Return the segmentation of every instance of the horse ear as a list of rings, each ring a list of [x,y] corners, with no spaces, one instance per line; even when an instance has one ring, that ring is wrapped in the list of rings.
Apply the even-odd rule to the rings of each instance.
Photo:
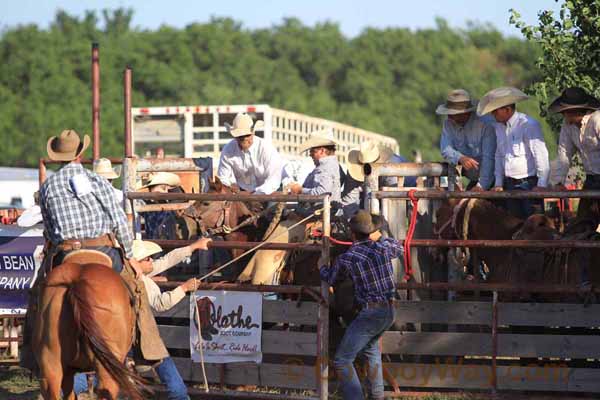
[[[213,180],[210,184],[211,189],[218,193],[222,192],[223,188],[223,185],[221,181],[218,177],[219,176],[215,176]]]

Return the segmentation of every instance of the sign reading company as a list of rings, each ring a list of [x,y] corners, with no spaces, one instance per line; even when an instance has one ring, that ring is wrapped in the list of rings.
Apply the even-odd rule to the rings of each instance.
[[[200,362],[202,353],[205,362],[212,363],[247,362],[251,361],[259,363],[262,361],[261,343],[262,331],[262,294],[258,293],[227,291],[197,291],[194,296],[190,296],[190,335],[191,357],[193,362]]]

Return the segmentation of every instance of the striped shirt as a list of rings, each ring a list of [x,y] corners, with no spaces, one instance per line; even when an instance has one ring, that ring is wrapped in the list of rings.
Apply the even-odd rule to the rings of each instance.
[[[128,258],[132,258],[132,234],[128,228],[126,215],[117,201],[113,188],[106,179],[84,168],[81,164],[72,162],[62,168],[46,180],[40,189],[40,204],[45,230],[45,236],[56,246],[65,240],[74,239],[92,239],[113,232]]]
[[[367,240],[355,243],[343,254],[338,257],[333,266],[320,268],[321,279],[332,285],[337,281],[349,276],[354,284],[354,294],[357,301],[360,305],[364,305],[368,302],[380,302],[392,299],[395,293],[395,288],[392,259],[399,257],[403,254],[403,247],[397,240],[390,238],[383,238],[377,241]]]

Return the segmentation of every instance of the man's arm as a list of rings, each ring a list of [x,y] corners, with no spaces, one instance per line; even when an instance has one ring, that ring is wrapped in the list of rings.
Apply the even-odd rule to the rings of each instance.
[[[222,183],[226,186],[231,187],[232,185],[237,183],[231,162],[229,157],[231,156],[228,152],[224,151],[221,154],[218,168],[217,172],[217,176]]]
[[[284,163],[276,149],[266,142],[264,148],[260,155],[260,162],[264,165],[268,175],[263,184],[257,187],[254,192],[258,194],[271,194],[279,189],[282,182],[282,178]]]
[[[444,159],[449,163],[456,165],[458,164],[460,159],[463,155],[463,154],[456,150],[454,148],[452,144],[452,135],[447,126],[448,122],[447,119],[443,124],[441,137],[440,142],[440,147],[441,153]]]
[[[526,133],[530,150],[534,158],[538,180],[537,187],[545,187],[547,186],[550,169],[548,153],[541,128],[540,124],[536,120],[530,121],[526,129]]]
[[[570,162],[575,152],[575,148],[570,136],[569,137],[568,129],[564,123],[561,129],[559,139],[557,152],[556,167],[552,174],[551,183],[559,185],[564,185],[568,173]]]
[[[492,182],[494,178],[494,165],[496,149],[496,137],[495,130],[492,126],[485,124],[482,132],[481,155],[482,156],[479,173],[480,178],[479,181],[481,187],[487,190],[492,186]]]
[[[112,222],[113,231],[115,232],[116,237],[122,248],[127,258],[130,259],[133,257],[132,245],[133,241],[133,236],[131,231],[128,226],[126,215],[122,207],[118,203],[112,186],[104,179],[96,176],[93,177],[98,189],[96,195]]]
[[[317,195],[328,193],[333,193],[333,179],[328,175],[323,172],[325,171],[319,171],[313,176],[315,185],[311,188],[306,188],[302,187],[302,194]]]
[[[180,263],[192,255],[193,251],[198,250],[208,250],[208,244],[213,240],[209,238],[202,238],[188,246],[175,249],[164,256],[152,262],[152,271],[147,274],[150,278],[163,272]]]
[[[505,167],[504,162],[505,155],[504,154],[504,146],[502,146],[500,140],[498,140],[498,134],[496,131],[496,140],[495,163],[495,182],[494,186],[501,188],[503,187],[504,171]]]
[[[184,285],[178,287],[173,290],[161,293],[160,289],[156,283],[146,275],[142,277],[146,291],[149,303],[152,309],[157,312],[162,312],[170,309],[182,300],[185,296],[186,291],[181,287]]]
[[[343,278],[348,264],[350,262],[346,253],[338,257],[335,262],[332,266],[327,266],[319,265],[319,272],[321,280],[327,282],[330,286],[334,285],[338,278]]]

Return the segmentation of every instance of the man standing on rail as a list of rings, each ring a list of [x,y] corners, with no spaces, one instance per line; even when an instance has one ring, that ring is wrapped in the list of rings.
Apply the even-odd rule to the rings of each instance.
[[[354,243],[346,252],[338,257],[333,266],[327,267],[328,260],[319,260],[321,279],[332,285],[338,280],[348,276],[353,281],[355,299],[361,309],[358,315],[349,325],[337,349],[334,360],[334,364],[344,399],[363,399],[363,392],[353,364],[357,354],[363,353],[368,363],[368,374],[370,398],[379,400],[384,398],[381,352],[379,346],[379,339],[385,331],[391,327],[395,318],[393,300],[395,296],[395,286],[392,259],[403,255],[403,247],[397,240],[390,238],[377,238],[370,236],[379,229],[371,214],[365,210],[361,210],[349,221]]]
[[[496,149],[496,135],[493,126],[477,116],[475,112],[476,106],[468,92],[462,89],[457,89],[450,92],[445,103],[438,106],[436,110],[436,114],[448,116],[443,123],[440,143],[441,153],[445,160],[453,166],[462,165],[462,175],[467,177],[470,181],[465,190],[481,191],[490,189],[494,182],[494,157]]]
[[[253,122],[251,117],[245,113],[238,113],[233,121],[233,125],[225,124],[226,128],[233,138],[222,150],[218,168],[217,176],[225,186],[229,187],[235,192],[242,190],[250,193],[263,194],[271,194],[279,189],[281,184],[284,162],[277,150],[269,143],[261,138],[255,136],[256,131],[262,129],[264,125],[262,121]]]
[[[581,158],[586,177],[582,190],[600,190],[600,110],[600,101],[587,93],[581,88],[577,87],[564,89],[561,95],[552,102],[549,108],[549,112],[561,113],[563,117],[563,122],[560,133],[557,155],[557,164],[551,178],[557,190],[566,190],[564,185],[572,157],[578,152]],[[599,201],[591,199],[581,199],[579,205],[577,213],[577,217],[600,217]]]
[[[516,111],[516,103],[528,99],[527,95],[516,88],[510,87],[502,87],[490,91],[480,101],[477,108],[478,115],[492,114],[496,121],[495,127],[497,145],[495,155],[495,184],[494,191],[513,190],[544,190],[547,185],[550,171],[548,153],[541,128],[539,122],[527,115]],[[536,212],[543,213],[543,199],[507,199],[506,206],[509,212],[518,217],[524,219]]]

